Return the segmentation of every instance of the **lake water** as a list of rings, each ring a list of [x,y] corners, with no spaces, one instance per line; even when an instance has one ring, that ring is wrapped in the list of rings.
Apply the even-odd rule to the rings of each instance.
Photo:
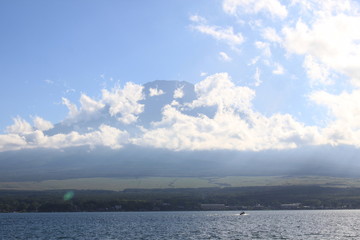
[[[360,239],[360,210],[330,210],[316,211],[310,210],[308,211],[249,211],[245,216],[240,216],[238,212],[143,212],[83,213],[12,213],[0,214],[0,240],[24,239],[63,239],[86,240],[97,239],[101,240],[112,239],[144,239],[148,240],[155,239],[242,239],[332,239]]]

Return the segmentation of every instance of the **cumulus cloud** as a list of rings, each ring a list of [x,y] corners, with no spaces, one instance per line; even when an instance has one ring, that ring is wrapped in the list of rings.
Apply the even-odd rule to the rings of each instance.
[[[173,97],[174,99],[179,98],[183,98],[184,94],[183,88],[185,86],[183,86],[181,87],[180,87],[176,89],[175,89]]]
[[[92,119],[99,117],[100,112],[104,107],[105,106],[102,102],[93,100],[93,99],[88,96],[82,93],[79,102],[80,100],[80,110],[76,105],[76,104],[71,103],[68,99],[64,98],[61,100],[63,100],[63,104],[66,105],[69,111],[67,116],[66,123],[69,124],[76,122]]]
[[[328,110],[329,118],[328,123],[323,130],[323,134],[328,141],[332,144],[336,145],[341,144],[345,144],[354,145],[360,148],[360,108],[359,104],[360,98],[360,90],[356,89],[351,92],[343,92],[339,95],[333,94],[323,91],[318,91],[314,92],[310,95],[310,99],[317,104],[324,106]]]
[[[354,84],[359,84],[360,74],[360,42],[360,33],[357,28],[360,23],[360,16],[351,16],[340,14],[342,15],[325,15],[324,17],[316,19],[313,23],[308,24],[299,19],[294,27],[284,27],[282,31],[285,37],[284,45],[287,50],[292,53],[311,56],[316,59],[322,64],[337,72],[348,76]]]
[[[33,130],[32,126],[25,120],[20,117],[17,117],[13,119],[14,123],[6,128],[6,132],[12,134],[21,134],[29,132],[32,132]]]
[[[33,119],[34,125],[34,127],[39,130],[41,131],[45,131],[53,128],[54,127],[52,123],[49,121],[43,119],[43,118],[37,116]]]
[[[11,134],[1,135],[0,136],[0,151],[5,151],[18,150],[24,148],[26,148],[27,143],[23,137],[17,134],[15,134],[9,133]]]
[[[148,129],[142,128],[143,133],[140,137],[132,139],[134,144],[142,146],[149,146],[157,148],[165,148],[178,151],[185,150],[213,150],[217,149],[261,151],[267,149],[283,149],[296,148],[302,146],[325,144],[326,142],[321,133],[319,128],[314,126],[308,126],[296,120],[289,114],[277,114],[267,117],[253,110],[251,103],[255,95],[254,91],[246,87],[237,87],[232,81],[229,75],[225,73],[220,73],[208,77],[194,86],[198,98],[186,106],[193,108],[208,106],[216,106],[217,110],[215,116],[211,118],[205,115],[191,116],[183,113],[174,105],[168,105],[164,107],[161,121],[153,122],[151,128]]]
[[[158,96],[164,94],[164,91],[160,89],[156,88],[150,88],[149,91],[149,96]]]
[[[84,112],[89,113],[89,114],[94,113],[98,111],[104,107],[104,104],[100,102],[96,101],[84,94],[81,94],[80,101],[81,106],[80,111]]]
[[[248,110],[251,106],[251,102],[254,96],[255,96],[255,92],[249,88],[236,86],[232,81],[230,77],[227,73],[219,73],[208,77],[204,80],[200,82],[195,85],[195,90],[197,94],[198,98],[188,105],[193,108],[197,107],[206,106],[217,106],[219,112],[230,111],[243,111]]]
[[[183,114],[171,106],[167,106],[163,112],[163,120],[154,124],[152,129],[145,130],[144,134],[141,138],[135,139],[135,143],[139,145],[159,148],[163,147],[174,150],[214,150],[218,149],[259,151],[267,149],[285,149],[314,144],[319,144],[321,141],[321,137],[315,127],[307,127],[293,119],[290,115],[285,115],[277,114],[269,118],[267,118],[255,112],[249,112],[241,117],[237,115],[227,112],[218,112],[213,119],[204,116],[194,117]]]
[[[97,130],[83,134],[73,131],[67,134],[60,133],[49,137],[39,130],[33,130],[16,134],[0,135],[0,150],[13,150],[37,148],[47,148],[60,149],[69,147],[86,146],[92,147],[99,146],[106,146],[115,149],[121,148],[123,145],[128,143],[128,132],[103,124]]]
[[[279,0],[224,0],[223,3],[223,8],[225,12],[232,15],[236,15],[238,11],[246,11],[244,12],[255,14],[260,12],[264,12],[269,14],[273,17],[277,17],[278,18],[283,19],[287,17],[288,13],[286,6],[282,5]]]
[[[109,110],[110,116],[118,116],[118,120],[123,123],[128,124],[132,123],[137,121],[138,116],[143,110],[144,106],[138,102],[144,98],[143,91],[143,86],[129,82],[125,84],[123,89],[116,87],[110,91],[103,89],[102,92],[102,103],[106,104],[110,106]]]
[[[115,122],[108,121],[92,128],[86,132],[81,132],[74,130],[47,135],[44,131],[54,127],[51,123],[39,117],[34,118],[34,126],[19,117],[15,118],[13,124],[6,129],[7,134],[0,135],[0,151],[39,148],[51,148],[60,149],[70,147],[88,146],[92,148],[102,146],[117,149],[129,144],[136,145],[142,147],[165,148],[178,151],[185,150],[212,150],[261,151],[271,149],[289,149],[317,145],[329,144],[336,145],[347,144],[360,147],[360,117],[360,109],[357,103],[360,101],[360,90],[350,92],[344,92],[338,95],[330,94],[324,91],[313,92],[309,97],[311,101],[328,109],[329,115],[328,125],[322,127],[305,125],[289,114],[276,113],[266,116],[255,110],[252,105],[255,95],[255,91],[248,87],[236,86],[228,73],[217,73],[206,78],[198,83],[194,87],[196,98],[188,102],[181,103],[175,100],[184,96],[185,87],[176,88],[169,104],[164,106],[159,120],[151,122],[147,127],[143,126],[135,120],[118,126]],[[103,97],[97,101],[85,95],[80,96],[80,109],[65,99],[70,112],[67,118],[83,119],[82,124],[93,123],[91,119],[80,116],[100,112],[116,119],[127,114],[132,115],[137,118],[145,106],[138,106],[140,100],[144,99],[142,87],[129,82],[122,89],[118,87],[111,90],[103,90]],[[183,109],[194,111],[211,106],[217,110],[213,116],[200,113],[188,115]],[[260,82],[260,68],[255,75]]]

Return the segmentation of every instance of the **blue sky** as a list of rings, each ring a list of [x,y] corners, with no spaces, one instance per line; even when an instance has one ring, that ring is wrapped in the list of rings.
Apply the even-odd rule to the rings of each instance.
[[[359,6],[356,1],[325,0],[321,2],[310,0],[299,1],[295,0],[282,1],[274,0],[209,0],[105,1],[19,1],[15,0],[0,2],[0,77],[2,86],[0,97],[0,125],[2,150],[12,150],[7,147],[15,139],[25,138],[21,132],[40,131],[51,127],[35,127],[34,119],[51,126],[87,111],[85,107],[73,116],[69,106],[76,105],[80,110],[82,95],[91,98],[98,109],[107,104],[103,92],[118,86],[123,90],[128,82],[139,85],[156,80],[178,80],[198,84],[200,91],[206,84],[223,89],[238,89],[241,96],[233,98],[234,104],[229,104],[249,113],[253,118],[265,120],[259,123],[258,132],[277,117],[277,127],[299,133],[297,137],[310,145],[327,144],[348,144],[358,146],[358,109],[360,73],[360,38],[357,28],[360,22]],[[223,104],[227,91],[219,91],[219,100],[200,104]],[[128,140],[136,144],[149,143],[148,137],[153,135],[148,132],[140,139]],[[252,93],[244,96],[245,106],[238,107],[242,94],[247,91]],[[279,132],[269,133],[265,139],[278,139]],[[131,116],[135,119],[140,110],[131,112]],[[177,126],[167,125],[168,129],[174,130]],[[126,95],[125,90],[117,93]],[[295,147],[294,143],[285,146]],[[199,105],[201,101],[191,106]],[[204,144],[201,149],[209,145]]]

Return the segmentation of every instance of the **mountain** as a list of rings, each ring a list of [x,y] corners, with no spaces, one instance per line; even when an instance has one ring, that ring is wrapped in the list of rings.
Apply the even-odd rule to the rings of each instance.
[[[109,106],[106,106],[102,109],[100,114],[87,118],[83,118],[76,121],[72,121],[70,122],[66,121],[56,124],[52,129],[45,131],[46,135],[52,136],[60,133],[65,134],[74,131],[84,134],[98,128],[103,124],[116,127],[135,134],[138,130],[137,126],[150,127],[152,122],[160,121],[162,117],[162,111],[165,106],[173,104],[172,106],[177,108],[181,112],[190,116],[198,116],[199,114],[203,114],[209,117],[213,117],[216,111],[216,107],[199,107],[192,109],[181,108],[174,105],[175,101],[179,106],[183,106],[192,102],[196,99],[196,95],[194,85],[188,82],[183,81],[165,80],[155,80],[157,81],[150,82],[143,85],[142,93],[145,98],[137,102],[143,106],[143,110],[138,116],[136,124],[125,124],[117,120],[117,116],[111,116],[109,113]],[[181,95],[177,97],[173,94],[178,90],[181,94]]]

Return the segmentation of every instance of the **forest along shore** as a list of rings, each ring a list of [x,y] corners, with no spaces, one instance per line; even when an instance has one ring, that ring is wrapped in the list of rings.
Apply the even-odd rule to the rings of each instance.
[[[360,209],[360,188],[340,188],[313,186],[270,186],[272,187],[208,188],[136,189],[127,189],[123,191],[83,190],[22,191],[12,191],[8,190],[0,191],[0,212],[52,212],[101,211],[183,211],[218,210],[267,210],[290,209]]]

